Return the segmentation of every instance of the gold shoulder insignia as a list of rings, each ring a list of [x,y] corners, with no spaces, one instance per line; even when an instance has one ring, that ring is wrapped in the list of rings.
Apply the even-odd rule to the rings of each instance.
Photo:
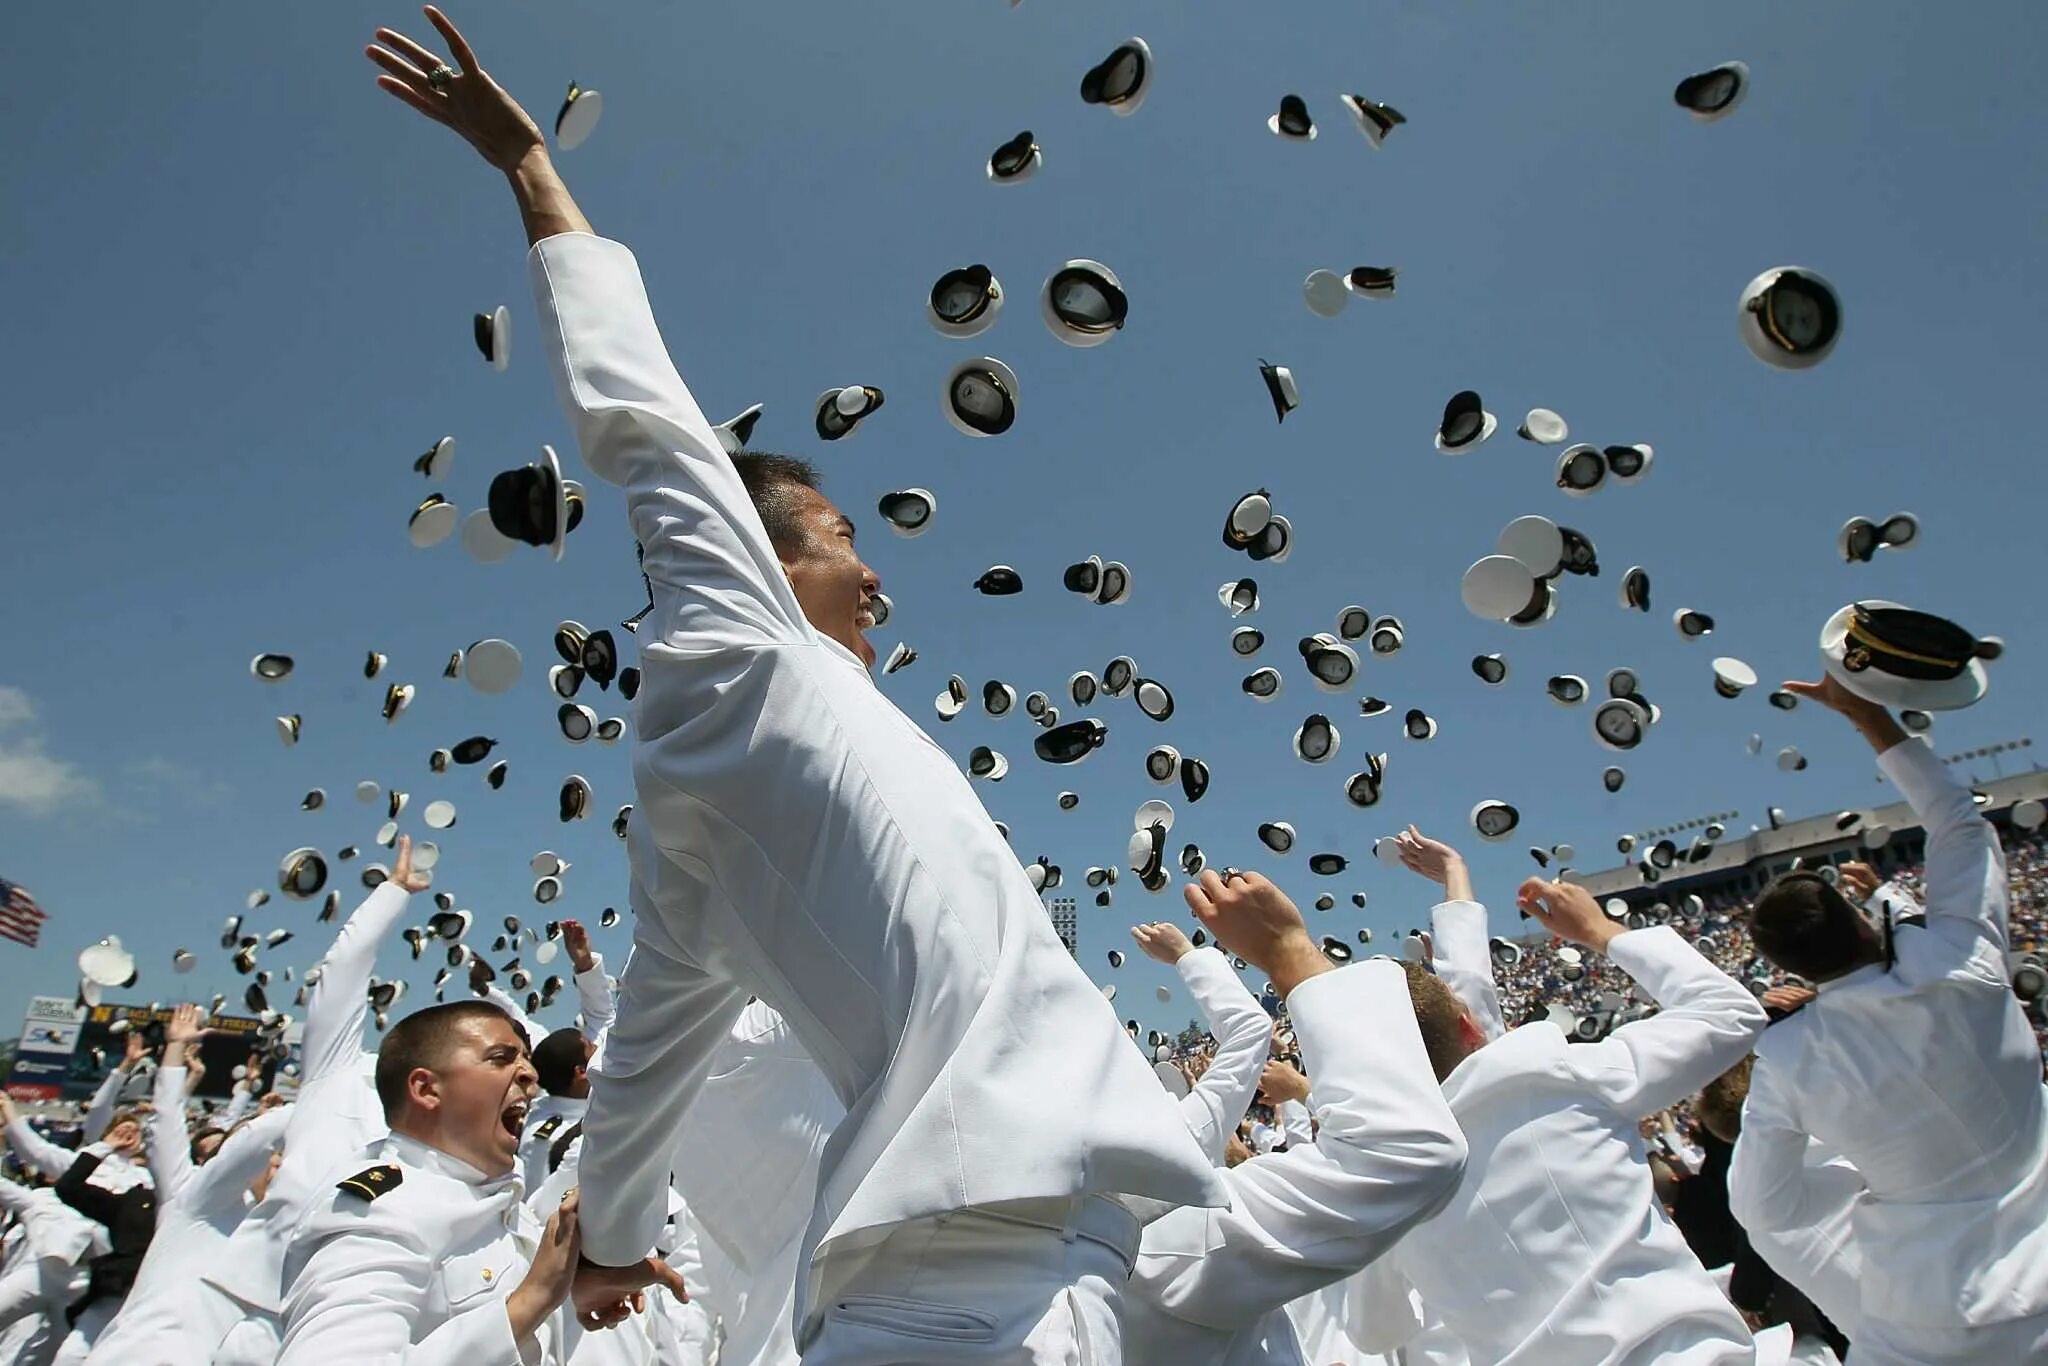
[[[562,1124],[562,1116],[554,1115],[545,1120],[535,1129],[533,1137],[539,1141],[548,1141]]]
[[[337,1183],[337,1189],[347,1193],[359,1196],[366,1201],[372,1201],[400,1185],[402,1181],[402,1169],[395,1164],[380,1164]]]

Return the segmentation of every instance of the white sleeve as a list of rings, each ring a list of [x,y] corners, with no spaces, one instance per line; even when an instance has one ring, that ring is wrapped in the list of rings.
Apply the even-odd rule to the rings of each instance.
[[[1909,738],[1880,755],[1877,763],[1919,817],[1926,831],[1924,888],[1927,929],[1955,947],[1985,959],[2002,985],[2004,980],[2010,886],[1997,833],[1977,810],[1970,794],[1926,744]]]
[[[493,982],[485,986],[484,997],[504,1011],[521,1030],[528,1043],[529,1049],[537,1045],[549,1032],[532,1019],[510,995]]]
[[[52,1179],[61,1178],[76,1159],[77,1153],[54,1143],[39,1134],[22,1118],[18,1116],[7,1125],[8,1140],[16,1156],[23,1164]]]
[[[1314,1136],[1313,1118],[1309,1106],[1299,1101],[1288,1100],[1280,1103],[1276,1110],[1276,1116],[1280,1121],[1282,1130],[1290,1148],[1299,1144],[1312,1143]]]
[[[97,1142],[103,1136],[110,1124],[116,1098],[130,1073],[117,1066],[110,1070],[94,1093],[82,1122],[81,1143]]]
[[[1271,1021],[1219,951],[1204,947],[1191,949],[1175,965],[1189,993],[1203,1013],[1218,1047],[1209,1067],[1179,1103],[1182,1118],[1213,1164],[1221,1164],[1228,1137],[1241,1121],[1255,1093],[1269,1048]]]
[[[1608,945],[1608,955],[1660,1006],[1657,1014],[1618,1027],[1603,1041],[1565,1049],[1563,1066],[1598,1091],[1615,1110],[1634,1119],[1645,1118],[1692,1095],[1733,1066],[1752,1049],[1769,1020],[1762,1006],[1748,990],[1706,959],[1666,925],[1618,934]]]
[[[190,1153],[190,1141],[185,1121],[185,1086],[188,1068],[181,1064],[159,1067],[154,1086],[153,1112],[149,1118],[146,1131],[148,1158],[159,1207],[169,1204],[194,1173]]]
[[[587,1041],[596,1044],[610,1024],[615,1013],[613,981],[606,974],[602,954],[593,952],[593,967],[587,972],[574,973],[573,978],[579,997],[582,1018],[581,1031]]]
[[[734,467],[674,366],[658,331],[636,260],[624,245],[589,234],[571,232],[536,243],[528,257],[545,350],[563,408],[575,427],[585,463],[597,476],[622,487],[645,573],[668,615],[654,634],[678,650],[814,639],[760,519]]]
[[[353,911],[319,966],[319,978],[308,994],[301,1048],[302,1088],[309,1088],[330,1076],[357,1068],[363,1056],[362,1033],[368,1010],[367,993],[379,946],[410,903],[410,893],[387,879]]]
[[[1432,909],[1432,940],[1436,955],[1431,965],[1438,976],[1470,1011],[1489,1042],[1504,1035],[1506,1028],[1493,973],[1486,907],[1477,901],[1458,900],[1439,903]]]
[[[1318,1137],[1310,1146],[1253,1158],[1223,1173],[1232,1200],[1229,1209],[1177,1208],[1148,1226],[1133,1278],[1133,1292],[1182,1321],[1233,1328],[1364,1267],[1391,1247],[1409,1228],[1437,1212],[1455,1192],[1466,1162],[1466,1145],[1428,1063],[1401,968],[1389,962],[1364,962],[1317,976],[1297,987],[1287,1003],[1314,1087]]]
[[[229,1135],[208,1162],[193,1171],[185,1192],[186,1202],[202,1217],[233,1212],[241,1205],[248,1187],[260,1176],[275,1151],[282,1144],[290,1117],[288,1107],[279,1106],[254,1119]],[[166,1203],[161,1180],[157,1186],[159,1205]]]
[[[218,1126],[224,1129],[231,1128],[245,1117],[255,1105],[256,1099],[255,1085],[260,1078],[249,1077],[231,1087],[230,1099],[218,1119]]]

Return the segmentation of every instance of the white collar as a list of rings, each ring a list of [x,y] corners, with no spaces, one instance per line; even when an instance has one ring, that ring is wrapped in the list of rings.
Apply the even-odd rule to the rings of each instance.
[[[1816,983],[1815,988],[1817,994],[1824,994],[1839,986],[1868,979],[1885,973],[1887,969],[1883,962],[1872,962],[1833,979]]]
[[[496,1177],[489,1176],[469,1163],[408,1135],[393,1131],[386,1140],[390,1150],[405,1163],[453,1178],[485,1194],[495,1193],[498,1188],[508,1184],[517,1189],[520,1185],[517,1163],[506,1174]]]
[[[868,674],[869,668],[853,651],[834,638],[812,627],[812,634],[818,642],[847,662],[860,669],[863,674]]]

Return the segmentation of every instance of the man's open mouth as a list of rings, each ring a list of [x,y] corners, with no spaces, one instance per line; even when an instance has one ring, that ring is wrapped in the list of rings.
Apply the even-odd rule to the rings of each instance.
[[[501,1114],[501,1123],[507,1132],[516,1139],[522,1136],[530,1104],[527,1100],[519,1100],[507,1106]]]

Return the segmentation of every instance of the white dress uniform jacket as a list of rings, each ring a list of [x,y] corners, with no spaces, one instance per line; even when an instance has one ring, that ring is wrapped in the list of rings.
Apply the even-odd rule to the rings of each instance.
[[[1596,1363],[1731,1363],[1755,1359],[1746,1327],[1655,1201],[1639,1120],[1697,1091],[1747,1054],[1767,1018],[1750,993],[1663,926],[1617,935],[1607,952],[1662,1007],[1659,1014],[1624,1025],[1600,1043],[1574,1045],[1548,1021],[1521,1026],[1468,1056],[1442,1084],[1471,1148],[1462,1186],[1442,1213],[1409,1235],[1375,1271],[1407,1281],[1479,1364],[1592,1366]],[[1454,937],[1437,945],[1448,958],[1466,959]],[[1470,974],[1489,972],[1483,961],[1459,963]]]
[[[1243,1118],[1256,1091],[1269,1049],[1271,1020],[1232,969],[1228,957],[1211,947],[1194,947],[1174,964],[1190,996],[1202,1011],[1217,1046],[1209,1067],[1179,1103],[1183,1119],[1213,1165],[1223,1165],[1227,1141]]]
[[[1320,1127],[1313,1144],[1248,1160],[1223,1173],[1232,1200],[1229,1209],[1178,1208],[1146,1226],[1125,1300],[1123,1359],[1127,1366],[1201,1366],[1287,1360],[1295,1338],[1280,1306],[1358,1271],[1436,1211],[1456,1188],[1467,1150],[1427,1062],[1402,970],[1389,962],[1365,962],[1311,978],[1293,991],[1287,1004],[1314,1087],[1311,1098]]]
[[[1893,966],[1874,964],[1819,986],[1817,998],[1767,1031],[1761,1044],[1730,1172],[1730,1210],[1751,1231],[1808,1227],[1839,1201],[1806,1159],[1809,1134],[1849,1161],[1868,1188],[1853,1217],[1863,1267],[1862,1300],[1869,1318],[1933,1328],[2000,1323],[2048,1313],[2048,1118],[2037,1042],[2008,982],[2006,958],[2008,879],[1996,832],[1977,813],[1969,793],[1924,743],[1908,739],[1880,756],[1880,764],[1927,829],[1925,926],[1897,925]]]
[[[203,1268],[202,1279],[209,1286],[236,1298],[255,1318],[220,1357],[221,1366],[268,1366],[276,1350],[275,1317],[283,1305],[285,1248],[301,1215],[333,1185],[328,1172],[387,1131],[361,1038],[368,1011],[367,990],[379,946],[405,913],[411,894],[389,880],[374,890],[352,913],[318,967],[319,979],[309,991],[301,1047],[301,1085],[285,1131],[285,1156],[264,1198],[237,1227],[226,1251]]]
[[[137,1186],[154,1187],[154,1181],[147,1166],[98,1142],[91,1142],[76,1150],[64,1148],[36,1132],[25,1119],[18,1116],[8,1126],[8,1140],[17,1158],[24,1165],[54,1180],[63,1177],[81,1153],[89,1152],[101,1155],[102,1161],[87,1180],[91,1186],[117,1194]]]
[[[543,1228],[525,1204],[516,1171],[494,1178],[426,1144],[394,1133],[326,1173],[323,1189],[290,1239],[286,1260],[287,1292],[280,1366],[560,1366],[564,1312],[559,1308],[531,1340],[516,1342],[504,1301],[523,1279]],[[401,1179],[372,1199],[337,1185],[383,1163],[397,1165]]]
[[[644,1255],[662,1224],[675,1112],[688,1106],[749,993],[774,1001],[850,1110],[824,1155],[808,1246],[969,1206],[1100,1192],[1197,1205],[1222,1203],[1221,1184],[1101,996],[1059,942],[1029,881],[955,762],[876,688],[858,658],[807,622],[738,475],[664,350],[633,255],[622,245],[582,233],[542,240],[529,255],[544,350],[591,471],[623,488],[654,604],[639,633],[643,685],[634,705],[637,808],[628,835],[637,939],[586,1122],[582,1224],[585,1255],[615,1265]]]
[[[183,1116],[185,1066],[161,1067],[156,1085],[156,1113],[151,1118],[151,1158],[159,1174],[156,1232],[118,1315],[99,1337],[86,1361],[111,1366],[146,1362],[153,1366],[206,1366],[221,1339],[242,1317],[239,1307],[225,1296],[200,1293],[202,1273],[225,1255],[230,1236],[249,1211],[248,1187],[261,1175],[285,1135],[291,1115],[287,1106],[259,1116],[227,1138],[210,1161],[200,1167],[191,1163]]]

